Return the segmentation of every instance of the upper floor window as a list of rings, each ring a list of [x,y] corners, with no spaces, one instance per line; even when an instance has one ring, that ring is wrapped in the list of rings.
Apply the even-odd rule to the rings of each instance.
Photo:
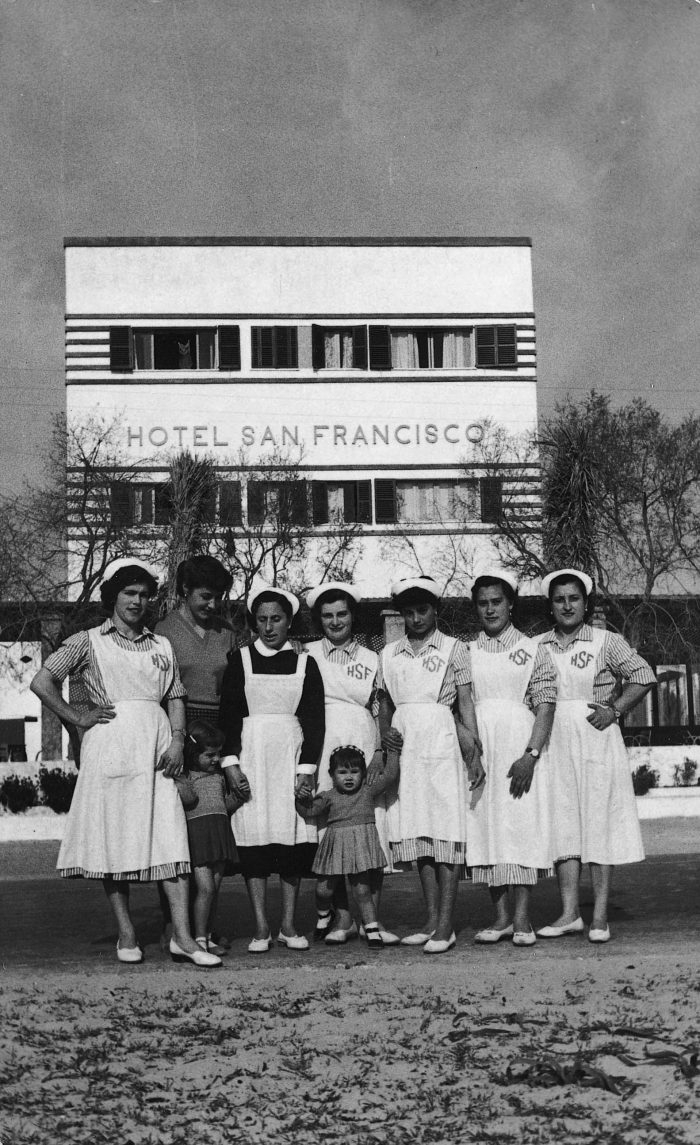
[[[307,484],[304,480],[284,481],[250,480],[247,486],[247,501],[248,523],[252,525],[267,525],[279,527],[308,524],[308,499]]]
[[[252,368],[296,369],[298,365],[298,347],[297,328],[289,326],[254,326],[251,331],[252,347]]]
[[[492,517],[496,512],[496,497],[500,513],[500,479],[459,479],[406,481],[391,479],[374,479],[376,524],[432,525],[449,524],[453,525],[469,522],[491,523]],[[493,485],[486,486],[486,482],[498,482],[498,489]]]
[[[367,369],[367,329],[365,325],[337,327],[314,325],[312,327],[312,365],[315,370],[328,369]]]
[[[476,330],[476,368],[511,368],[517,366],[516,326],[478,326]]]
[[[109,493],[111,517],[113,526],[119,528],[143,525],[163,526],[170,523],[173,510],[170,485],[166,482],[145,482],[126,480],[117,480],[110,483]],[[212,526],[217,523],[224,527],[236,527],[242,525],[241,481],[224,481],[217,482],[200,508],[201,521]]]
[[[473,340],[471,328],[455,327],[405,327],[369,326],[369,367],[374,370],[402,369],[407,370],[432,369],[467,369],[473,367]]]
[[[358,481],[330,482],[312,481],[313,525],[349,523],[371,523],[372,518],[371,505],[371,481]]]
[[[110,328],[110,369],[114,372],[131,372],[135,370],[240,370],[240,335],[238,326],[200,327],[163,327],[135,328],[122,326]]]

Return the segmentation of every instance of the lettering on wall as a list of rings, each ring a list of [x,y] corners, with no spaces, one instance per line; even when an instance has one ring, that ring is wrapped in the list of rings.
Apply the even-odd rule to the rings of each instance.
[[[315,424],[306,429],[314,446],[330,445],[336,448],[381,447],[386,446],[428,446],[478,444],[484,437],[484,423],[472,422],[467,424],[408,422],[396,425],[368,423],[362,424],[337,423]],[[238,446],[282,447],[303,445],[304,432],[298,425],[290,426],[284,424],[260,426],[242,425],[233,432],[225,432],[216,424],[204,424],[180,425],[127,425],[127,447],[149,449],[185,449],[234,448]]]

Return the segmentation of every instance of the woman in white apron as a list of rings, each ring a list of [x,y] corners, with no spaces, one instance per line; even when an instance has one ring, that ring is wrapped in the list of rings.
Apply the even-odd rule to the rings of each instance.
[[[353,584],[329,581],[311,590],[306,597],[314,620],[324,633],[323,640],[310,644],[308,651],[318,665],[324,684],[326,729],[318,777],[318,791],[330,790],[332,786],[328,765],[331,753],[337,747],[352,744],[361,750],[367,762],[369,787],[383,767],[381,746],[373,706],[376,695],[378,657],[375,652],[359,644],[352,634],[357,606],[363,597]],[[319,919],[315,937],[331,945],[340,945],[359,934],[350,912],[346,882],[341,879],[334,895],[332,911]],[[390,856],[385,795],[375,797],[375,822],[384,854]],[[383,874],[380,870],[374,877],[372,888],[375,910],[378,910]],[[387,930],[379,923],[383,945],[393,945],[399,943],[399,937]]]
[[[101,587],[102,602],[112,615],[99,627],[71,636],[46,662],[31,684],[33,692],[64,722],[85,729],[81,750],[81,764],[57,864],[62,876],[102,879],[118,925],[117,959],[138,964],[143,958],[129,910],[129,882],[160,880],[167,896],[174,926],[169,952],[175,961],[188,960],[201,967],[221,966],[221,959],[199,948],[190,932],[188,913],[189,853],[185,815],[173,777],[182,771],[185,726],[184,693],[170,641],[151,632],[143,625],[149,599],[155,595],[158,583],[152,570],[137,559],[120,558],[107,567]],[[88,712],[81,712],[62,700],[61,685],[68,675],[80,673],[91,703]],[[168,716],[160,706],[165,698]]]
[[[471,756],[469,765],[462,760],[452,709],[455,700],[463,717],[467,693],[466,672],[468,662],[466,645],[437,631],[438,588],[431,577],[420,577],[396,582],[391,589],[393,602],[403,615],[407,635],[385,647],[380,658],[379,692],[380,698],[379,722],[384,744],[401,750],[401,766],[397,801],[389,808],[389,830],[393,862],[417,862],[426,906],[426,921],[422,930],[401,940],[406,945],[422,945],[425,953],[441,953],[456,946],[453,919],[459,876],[466,863],[466,822],[469,782],[474,790],[483,780],[482,764]]]
[[[543,749],[552,725],[556,695],[554,671],[547,653],[513,626],[510,616],[517,597],[518,582],[507,570],[492,569],[477,577],[471,593],[483,633],[469,644],[470,680],[469,728],[481,744],[486,783],[473,794],[467,815],[467,858],[474,882],[488,885],[496,913],[494,924],[476,933],[475,942],[491,944],[510,937],[515,945],[532,946],[536,940],[529,918],[530,889],[540,875],[551,874],[548,759]],[[509,888],[514,886],[514,915],[510,914]]]
[[[613,866],[640,861],[644,856],[627,753],[618,723],[620,716],[635,706],[656,682],[650,666],[617,634],[592,627],[585,622],[592,608],[593,581],[587,574],[575,569],[559,569],[542,579],[542,593],[549,601],[555,628],[540,640],[550,656],[557,675],[557,701],[549,748],[552,780],[552,826],[553,850],[563,909],[554,923],[536,932],[542,937],[555,938],[584,931],[579,906],[579,882],[582,863],[590,863],[594,905],[588,940],[600,943],[609,941],[608,906]],[[626,681],[618,698],[613,700],[619,678]]]
[[[267,914],[267,879],[272,873],[280,875],[282,907],[278,943],[296,951],[308,949],[308,939],[296,933],[295,912],[301,875],[310,874],[317,835],[315,826],[307,823],[296,813],[295,798],[303,789],[313,794],[317,766],[324,739],[324,690],[318,666],[306,653],[296,654],[288,640],[289,628],[300,604],[292,593],[262,585],[251,592],[247,602],[251,623],[258,635],[254,643],[231,654],[222,685],[219,723],[226,736],[222,764],[232,792],[247,800],[233,817],[232,826],[255,920],[255,934],[248,947],[252,953],[270,950],[273,941]]]

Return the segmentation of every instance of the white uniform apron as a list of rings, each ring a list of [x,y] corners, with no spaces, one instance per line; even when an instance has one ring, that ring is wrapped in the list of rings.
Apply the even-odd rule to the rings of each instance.
[[[325,699],[325,736],[318,777],[318,791],[322,792],[332,787],[328,764],[331,753],[338,746],[355,745],[362,751],[369,767],[378,742],[377,729],[374,718],[366,705],[370,700],[378,666],[378,655],[371,650],[358,646],[355,659],[352,663],[340,664],[329,660],[324,653],[322,641],[309,646],[309,654],[317,663],[323,680]],[[375,800],[375,820],[383,852],[389,856],[389,842],[385,796],[381,794]],[[323,839],[324,829],[320,829],[318,839]]]
[[[117,711],[114,720],[88,729],[82,742],[81,765],[57,865],[60,870],[78,870],[92,876],[145,872],[179,863],[189,870],[189,852],[185,815],[175,783],[154,768],[171,741],[171,726],[160,703],[173,681],[173,650],[166,638],[156,637],[158,647],[140,651],[121,649],[112,638],[96,629],[89,631],[90,644],[109,699]]]
[[[600,732],[588,723],[598,656],[605,637],[604,631],[594,629],[592,641],[573,645],[561,653],[549,651],[558,679],[557,701],[549,748],[552,781],[551,800],[553,851],[555,859],[579,856],[583,862],[613,865],[641,861],[644,855],[627,753],[619,726],[615,724]]]
[[[440,652],[429,646],[416,656],[394,655],[392,644],[383,653],[383,675],[387,690],[396,708],[391,724],[402,734],[404,742],[400,760],[400,775],[397,802],[389,809],[389,832],[392,843],[421,837],[464,844],[466,839],[467,780],[465,767],[460,753],[452,710],[437,702],[451,653],[456,642],[454,638],[444,637]]]
[[[233,830],[237,845],[243,847],[279,844],[287,846],[317,841],[316,828],[297,815],[294,803],[296,770],[303,742],[303,732],[295,714],[302,696],[307,655],[299,654],[295,673],[290,675],[255,674],[248,647],[241,649],[248,715],[243,719],[240,764],[250,783],[252,797],[233,816]]]
[[[550,868],[552,860],[549,827],[548,759],[544,752],[536,764],[530,792],[515,800],[510,794],[510,779],[506,776],[511,766],[525,751],[535,718],[524,702],[538,648],[538,642],[523,636],[511,650],[492,654],[471,643],[472,689],[480,738],[483,746],[483,761],[487,781],[473,794],[467,818],[467,861],[469,866],[489,866],[508,864],[541,869]]]

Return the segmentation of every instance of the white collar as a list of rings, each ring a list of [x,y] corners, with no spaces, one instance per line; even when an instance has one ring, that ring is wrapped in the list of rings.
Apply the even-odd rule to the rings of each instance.
[[[270,649],[262,643],[262,642],[259,638],[254,641],[254,646],[257,652],[264,657],[270,658],[276,655],[280,652],[287,651],[293,651],[291,643],[288,640],[280,649]]]

